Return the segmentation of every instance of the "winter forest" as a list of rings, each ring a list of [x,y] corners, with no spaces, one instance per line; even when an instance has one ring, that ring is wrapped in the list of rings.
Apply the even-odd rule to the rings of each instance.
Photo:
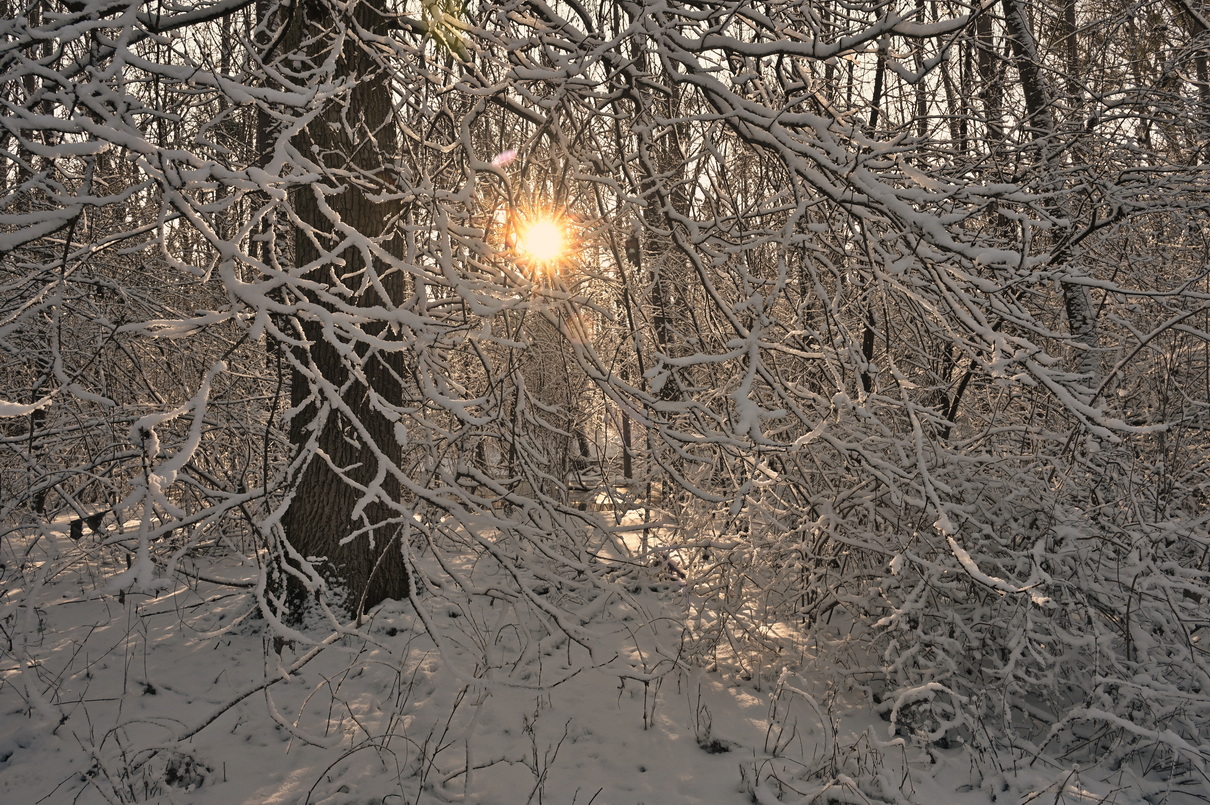
[[[1191,0],[0,0],[0,799],[7,803],[482,803],[489,805],[1148,803],[1210,802],[1210,4]]]

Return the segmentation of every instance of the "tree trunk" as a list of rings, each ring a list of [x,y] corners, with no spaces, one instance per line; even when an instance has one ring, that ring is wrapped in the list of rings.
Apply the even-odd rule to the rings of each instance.
[[[1022,0],[1002,0],[1007,32],[1020,78],[1031,130],[1039,152],[1040,167],[1047,183],[1060,182],[1058,164],[1062,150],[1058,141],[1059,132],[1053,108],[1053,95],[1044,76],[1031,26]],[[1077,362],[1077,371],[1083,378],[1091,396],[1101,382],[1097,352],[1099,338],[1096,314],[1086,286],[1080,282],[1083,272],[1065,243],[1060,243],[1053,262],[1063,262],[1068,276],[1073,280],[1060,280],[1069,332],[1080,353]],[[1052,201],[1052,213],[1057,219],[1070,221],[1069,215]]]
[[[317,568],[328,584],[330,601],[352,617],[387,599],[408,596],[409,578],[400,544],[400,525],[389,502],[399,500],[403,490],[396,476],[403,452],[392,424],[375,403],[375,397],[396,402],[402,396],[400,354],[365,345],[339,344],[339,333],[310,316],[300,326],[309,346],[296,348],[292,385],[291,443],[307,455],[282,525],[289,543],[305,558],[322,558]],[[301,188],[291,200],[302,225],[295,235],[295,265],[315,265],[303,279],[322,284],[362,306],[392,306],[403,298],[403,272],[385,272],[357,248],[338,249],[338,224],[377,242],[391,241],[389,230],[400,209],[399,201],[373,201],[373,194],[391,181],[386,164],[396,154],[397,140],[389,77],[356,37],[338,38],[339,25],[351,26],[375,36],[388,33],[383,15],[367,3],[356,4],[343,18],[333,18],[331,7],[312,2],[297,9],[286,41],[303,50],[314,65],[330,55],[314,43],[338,42],[337,79],[345,79],[352,88],[322,111],[295,142],[298,149],[326,174],[344,174],[341,178],[322,184],[345,189],[322,198],[332,213],[321,208],[318,188]],[[297,583],[289,596],[291,605],[301,605],[304,592]],[[388,299],[366,282],[367,276],[376,276]],[[362,325],[371,335],[382,335],[384,326]],[[310,304],[321,304],[317,292],[304,291]]]

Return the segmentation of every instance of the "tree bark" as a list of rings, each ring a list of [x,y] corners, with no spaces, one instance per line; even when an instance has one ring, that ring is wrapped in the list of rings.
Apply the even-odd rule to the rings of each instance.
[[[409,577],[399,542],[400,527],[389,503],[403,494],[397,473],[402,453],[393,425],[374,402],[374,397],[396,402],[402,395],[400,353],[332,342],[340,336],[311,316],[300,324],[308,346],[296,348],[291,391],[294,415],[289,436],[296,449],[307,453],[282,525],[289,543],[305,558],[322,558],[318,568],[328,585],[331,602],[353,617],[384,600],[404,598],[409,594]],[[352,26],[372,35],[388,33],[385,16],[365,2],[354,5],[342,19],[335,19],[331,6],[312,1],[298,7],[287,40],[306,52],[312,64],[331,54],[316,52],[315,42],[340,42],[336,69],[351,87],[337,102],[330,102],[307,128],[295,146],[325,173],[344,174],[330,185],[344,188],[324,198],[332,214],[321,209],[318,188],[301,188],[291,200],[302,225],[295,235],[296,265],[315,265],[303,279],[328,286],[340,295],[368,287],[352,296],[354,305],[391,307],[403,298],[402,272],[384,272],[357,248],[329,251],[341,238],[337,224],[352,228],[366,238],[390,243],[392,224],[400,209],[399,201],[373,201],[372,194],[391,182],[387,164],[396,152],[398,142],[389,77],[357,37],[337,37],[339,26]],[[377,275],[390,300],[364,281],[366,274]],[[291,605],[302,605],[304,592],[296,581],[289,597]],[[372,335],[381,336],[384,326],[362,325]],[[306,290],[307,301],[322,305],[318,293]],[[368,190],[361,186],[368,180],[379,186]],[[330,389],[337,389],[341,399],[332,399]]]

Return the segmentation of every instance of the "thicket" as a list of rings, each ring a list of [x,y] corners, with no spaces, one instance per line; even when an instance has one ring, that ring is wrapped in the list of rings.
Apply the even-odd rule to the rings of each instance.
[[[590,622],[626,604],[637,579],[662,578],[684,621],[678,660],[762,673],[817,644],[902,733],[928,743],[965,744],[989,775],[1025,756],[1123,769],[1207,796],[1210,410],[1210,25],[1193,2],[879,2],[455,3],[271,3],[6,3],[0,33],[0,516],[5,544],[4,631],[13,636],[55,569],[105,553],[120,563],[105,590],[155,590],[222,550],[256,557],[255,608],[281,640],[308,641],[298,608],[311,606],[336,631],[358,628],[380,566],[401,560],[403,588],[424,619],[438,606],[490,596],[591,650]],[[517,254],[517,229],[552,214],[575,236],[567,258],[546,266]],[[344,532],[304,538],[289,512],[298,500],[335,501]],[[30,545],[66,529],[72,549],[35,563]],[[28,706],[55,720],[54,686],[23,687]],[[35,662],[37,641],[10,641],[5,664]]]

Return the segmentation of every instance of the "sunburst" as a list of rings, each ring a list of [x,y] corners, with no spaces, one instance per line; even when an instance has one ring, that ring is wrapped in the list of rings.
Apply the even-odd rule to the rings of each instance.
[[[543,216],[528,221],[520,228],[517,234],[516,248],[518,256],[525,261],[543,267],[549,267],[557,263],[568,255],[570,247],[568,234],[563,223],[553,217]]]

